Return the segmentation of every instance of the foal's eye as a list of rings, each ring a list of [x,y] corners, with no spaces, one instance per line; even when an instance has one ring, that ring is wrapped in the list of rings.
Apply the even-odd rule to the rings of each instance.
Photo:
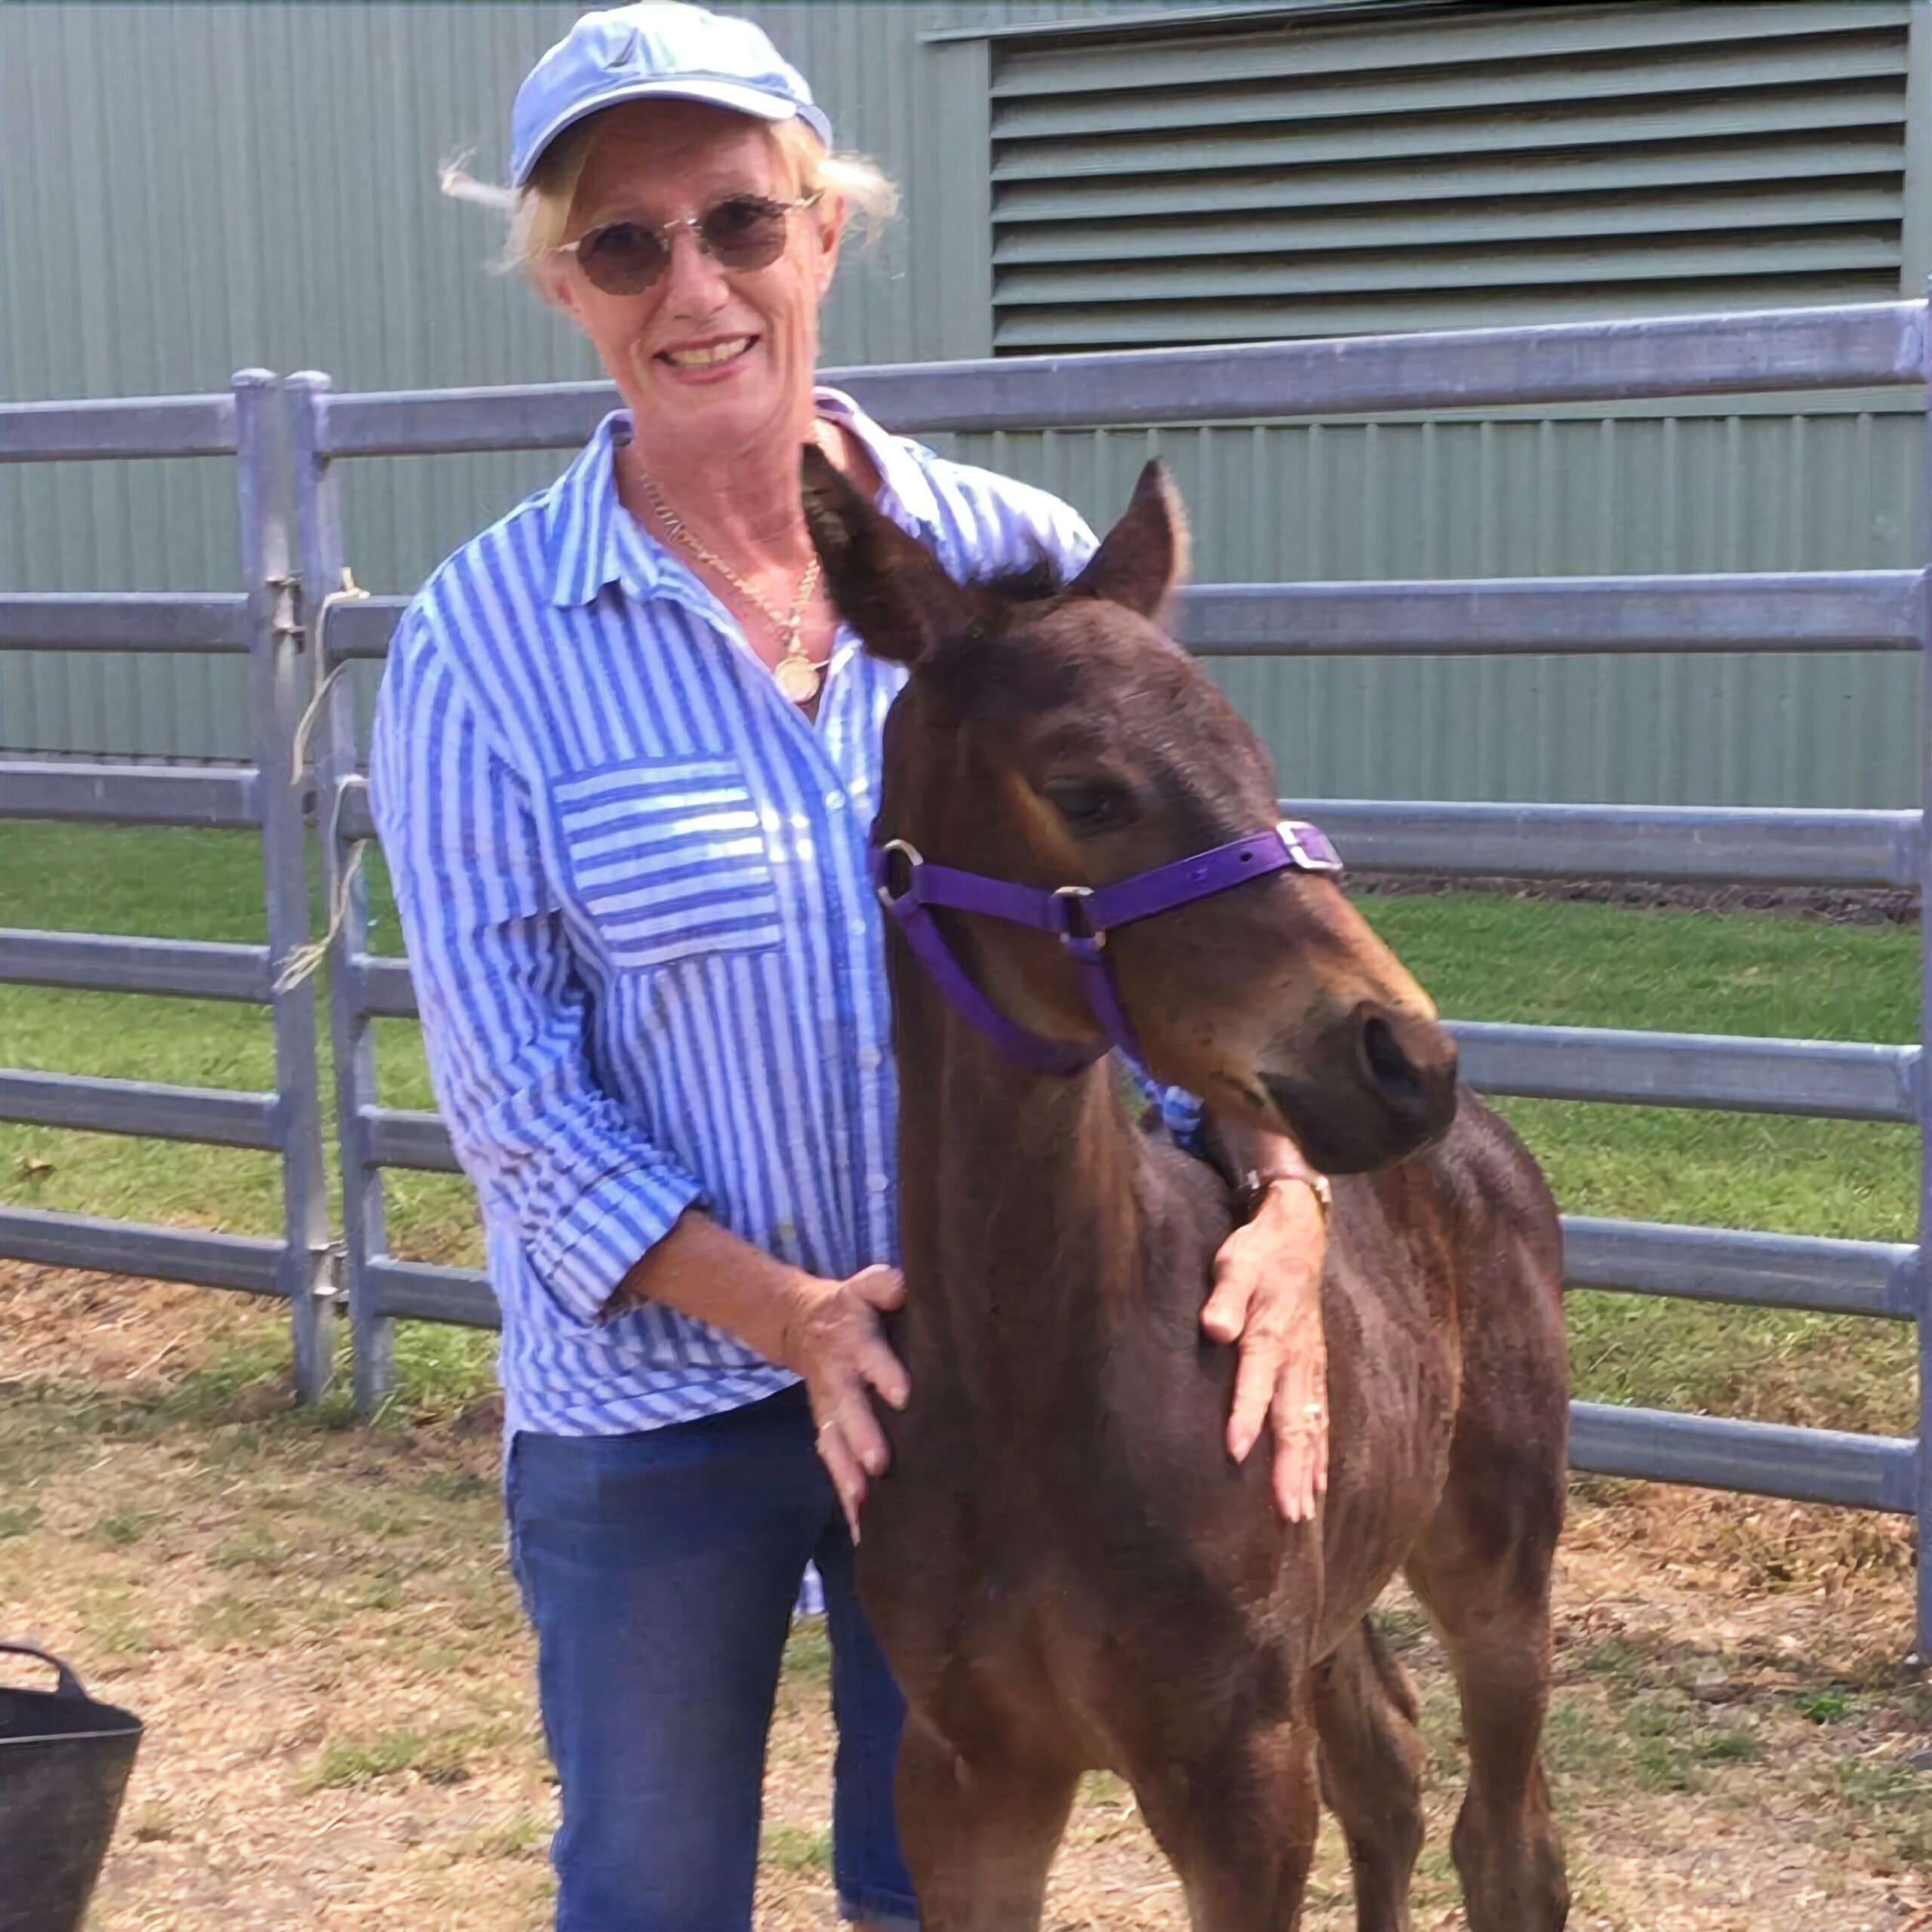
[[[1049,780],[1043,788],[1044,795],[1071,829],[1084,832],[1106,829],[1124,822],[1131,815],[1131,798],[1124,788],[1109,780],[1092,777],[1066,777]]]

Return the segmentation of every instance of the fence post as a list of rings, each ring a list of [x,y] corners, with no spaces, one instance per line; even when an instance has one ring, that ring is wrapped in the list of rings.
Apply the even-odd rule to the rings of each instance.
[[[369,1156],[365,1111],[377,1100],[374,1041],[361,990],[368,940],[367,888],[340,823],[346,793],[358,778],[354,695],[344,678],[323,699],[316,737],[315,785],[331,931],[328,964],[345,1266],[356,1406],[365,1414],[393,1385],[393,1322],[379,1309],[370,1260],[385,1251],[381,1174]],[[316,640],[318,676],[329,675],[323,600],[341,584],[343,562],[337,478],[321,445],[321,421],[331,384],[326,374],[307,371],[289,377],[291,449],[306,622]]]
[[[297,575],[291,566],[288,497],[279,422],[280,383],[269,372],[247,369],[233,376],[242,568],[248,601],[253,736],[258,765],[261,841],[284,1202],[278,1290],[290,1301],[297,1401],[312,1404],[324,1394],[333,1378],[335,1332],[314,988],[306,980],[285,989],[272,983],[309,934],[303,780],[294,768],[294,743],[308,691],[306,642],[295,621]]]
[[[1921,392],[1922,450],[1919,534],[1921,574],[1918,613],[1921,629],[1921,669],[1918,728],[1921,808],[1918,846],[1921,977],[1921,1051],[1915,1086],[1921,1138],[1921,1168],[1916,1323],[1918,1386],[1918,1417],[1916,1453],[1916,1658],[1932,1666],[1932,392]],[[1925,377],[1932,380],[1932,282],[1927,284],[1928,305],[1921,318],[1920,349]]]

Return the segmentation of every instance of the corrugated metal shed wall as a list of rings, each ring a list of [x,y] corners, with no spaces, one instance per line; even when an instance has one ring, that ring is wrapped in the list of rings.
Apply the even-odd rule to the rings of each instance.
[[[573,337],[517,286],[487,275],[491,220],[435,193],[437,159],[472,146],[480,173],[498,168],[503,106],[530,60],[573,16],[569,5],[217,5],[0,6],[0,394],[20,398],[176,391],[219,386],[241,365],[328,368],[345,388],[527,380],[594,374]],[[1173,458],[1195,512],[1198,574],[1220,579],[1894,565],[1914,560],[1918,420],[1882,398],[1715,412],[1572,411],[1549,417],[975,439],[961,451],[1061,490],[1097,518],[1116,509],[1149,448]],[[1228,688],[1272,739],[1293,789],[1358,794],[1897,805],[1915,795],[1915,673],[1903,661],[1743,660],[1226,666]],[[986,352],[992,347],[989,58],[983,40],[921,43],[930,30],[1081,18],[1122,8],[846,4],[753,8],[812,77],[849,143],[875,153],[908,189],[908,214],[872,260],[850,264],[828,315],[827,358],[863,361]],[[66,466],[0,475],[0,583],[20,588],[192,588],[232,582],[235,540],[227,483],[217,467],[146,463],[112,474]],[[39,749],[239,755],[246,744],[233,666],[0,657],[0,743]],[[544,456],[377,463],[358,469],[349,494],[349,549],[365,583],[406,589],[455,543],[558,466]],[[1907,272],[1923,272],[1923,243],[1907,235]]]

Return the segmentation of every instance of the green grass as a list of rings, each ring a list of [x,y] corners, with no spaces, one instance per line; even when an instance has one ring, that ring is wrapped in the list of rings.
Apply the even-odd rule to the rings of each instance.
[[[146,1512],[124,1505],[99,1518],[88,1533],[93,1540],[109,1546],[125,1546],[140,1541],[153,1526],[155,1519]]]
[[[396,1775],[416,1763],[424,1749],[423,1740],[414,1731],[401,1731],[364,1742],[332,1738],[324,1746],[317,1762],[297,1779],[297,1792],[346,1786]]]
[[[502,1824],[481,1828],[458,1842],[457,1850],[460,1856],[489,1859],[518,1860],[542,1858],[550,1835],[546,1824],[531,1814],[521,1814]]]
[[[1467,1018],[1900,1042],[1916,1035],[1917,940],[1907,929],[1826,926],[1770,913],[1731,915],[1460,895],[1365,898],[1362,909],[1451,1016]],[[1918,1146],[1910,1128],[1659,1109],[1512,1100],[1503,1109],[1531,1145],[1568,1211],[1829,1235],[1910,1239],[1915,1222]],[[1909,1331],[1889,1324],[1577,1293],[1569,1303],[1579,1394],[1857,1426],[1908,1427],[1912,1400]],[[229,940],[260,937],[260,891],[252,841],[238,835],[17,825],[0,828],[0,899],[7,924]],[[270,1234],[278,1226],[275,1162],[246,1152],[31,1128],[0,1128],[0,1199],[10,1203]],[[238,1088],[270,1084],[272,1051],[265,1014],[208,1003],[0,987],[0,1062],[26,1066]],[[456,1177],[395,1173],[386,1179],[391,1245],[405,1255],[474,1264],[480,1253],[467,1186]],[[487,1340],[450,1331],[406,1324],[398,1343],[405,1389],[417,1408],[457,1407],[488,1385]],[[423,1108],[432,1099],[417,1029],[390,1022],[376,1029],[380,1094],[385,1105]],[[379,866],[371,869],[375,945],[395,950],[395,921]]]
[[[1901,1758],[1885,1755],[1843,1760],[1835,1767],[1835,1780],[1840,1795],[1853,1807],[1860,1823],[1888,1845],[1895,1857],[1909,1869],[1922,1867],[1932,1859],[1932,1773]]]
[[[814,1831],[785,1823],[774,1823],[764,1828],[761,1847],[761,1859],[780,1870],[795,1873],[809,1870],[828,1871],[831,1869],[832,1844],[829,1832]]]
[[[1838,1721],[1853,1715],[1854,1706],[1843,1693],[1833,1688],[1816,1692],[1795,1694],[1789,1701],[1793,1709],[1815,1724],[1822,1725]]]

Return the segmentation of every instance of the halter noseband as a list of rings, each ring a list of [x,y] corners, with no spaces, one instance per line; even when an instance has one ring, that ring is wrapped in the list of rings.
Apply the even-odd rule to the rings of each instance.
[[[1284,869],[1339,875],[1343,863],[1327,837],[1310,823],[1287,820],[1271,829],[1104,886],[1038,888],[931,864],[905,840],[890,840],[871,848],[871,872],[877,895],[934,980],[961,1015],[989,1037],[1007,1057],[1039,1073],[1069,1076],[1091,1065],[1115,1044],[1137,1062],[1142,1058],[1133,1027],[1122,1009],[1106,944],[1109,931],[1222,893],[1248,880]],[[1051,1040],[1001,1015],[961,967],[930,915],[934,906],[976,913],[1054,934],[1078,963],[1088,1001],[1108,1040],[1090,1045]]]

